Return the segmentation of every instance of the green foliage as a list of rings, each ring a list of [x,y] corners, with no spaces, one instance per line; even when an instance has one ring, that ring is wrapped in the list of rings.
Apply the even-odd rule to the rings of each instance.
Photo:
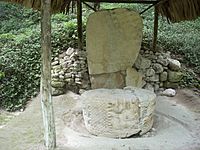
[[[166,18],[161,18],[160,16],[159,21],[158,43],[167,51],[171,51],[171,52],[176,54],[180,54],[184,57],[183,62],[184,63],[193,67],[196,73],[200,73],[200,43],[199,45],[200,39],[200,18],[194,21],[186,21],[178,23],[170,24],[167,22]],[[154,19],[154,15],[153,8],[144,13],[143,15],[142,13],[144,28],[143,27],[144,37],[144,41],[150,46],[152,42],[153,32]],[[100,6],[102,6],[104,10],[105,9],[121,8],[121,7],[135,10],[139,12],[142,12],[146,7],[147,9],[148,5],[132,4],[104,4]]]
[[[5,12],[13,14],[12,10],[13,11],[20,11],[24,15],[23,20],[26,20],[26,23],[22,23],[20,27],[18,23],[21,16],[14,16],[11,18],[5,18],[0,24],[2,25],[4,21],[4,23],[4,27],[0,29],[0,93],[0,105],[8,110],[14,110],[19,109],[25,107],[26,103],[31,97],[36,95],[39,91],[40,79],[40,40],[40,26],[38,20],[40,17],[39,13],[31,10],[27,10],[19,6],[14,6],[6,5],[11,12]],[[52,46],[53,56],[57,55],[68,48],[69,46],[73,47],[77,47],[77,25],[76,20],[74,15],[67,16],[62,14],[57,14],[52,16]],[[10,25],[11,21],[13,23],[12,30]],[[39,17],[33,20],[34,16],[38,16]],[[33,14],[29,16],[26,14]],[[26,25],[27,22],[31,24]],[[31,22],[35,22],[32,25]],[[0,8],[2,7],[0,4]],[[5,21],[9,22],[5,23]],[[85,29],[85,23],[84,26]]]
[[[197,87],[195,88],[200,89],[200,80],[196,74],[191,70],[189,70],[185,68],[183,71],[184,75],[182,80],[181,81],[180,85],[183,87],[188,87],[192,88]]]
[[[184,57],[182,63],[186,64],[191,67],[193,67],[196,73],[200,73],[200,50],[199,52],[200,46],[199,44],[200,40],[200,35],[199,37],[200,31],[200,18],[199,18],[194,21],[186,21],[178,23],[171,23],[171,24],[167,22],[166,18],[161,18],[160,16],[159,21],[158,39],[158,43],[164,50],[169,51],[170,51],[174,54],[180,54]],[[143,19],[144,25],[144,41],[150,44],[151,46],[153,34],[153,26],[154,16],[153,9],[150,9],[150,10],[146,12],[143,14],[144,20]],[[139,5],[138,4],[137,9],[140,12],[145,8]]]
[[[39,36],[38,32],[34,32],[32,29],[32,32],[28,31],[25,33],[16,35],[8,36],[6,38],[10,37],[9,42],[4,42],[3,47],[0,47],[1,51],[0,52],[0,70],[4,73],[4,77],[0,81],[0,102],[1,106],[5,107],[9,110],[13,110],[21,108],[25,105],[27,100],[32,96],[36,95],[38,90],[40,74],[40,55],[39,51],[40,47],[39,40]],[[2,42],[5,40],[1,37]]]
[[[24,107],[27,101],[38,93],[40,80],[40,48],[40,13],[36,11],[26,9],[19,5],[13,5],[0,2],[0,106],[1,106],[9,110],[16,110]],[[185,22],[178,24],[168,24],[166,20],[160,18],[159,25],[159,42],[165,50],[175,52],[184,56],[183,62],[193,66],[198,73],[200,70],[200,50],[199,43],[200,39],[199,35],[200,31],[200,19],[190,22]],[[64,51],[69,47],[77,48],[77,25],[76,16],[72,14],[67,16],[63,14],[57,14],[52,16],[52,55],[55,56]],[[144,41],[150,44],[152,40],[153,30],[153,11],[152,9],[143,14],[144,30]],[[123,7],[136,10],[140,12],[146,8],[147,6],[123,4],[104,4],[100,6],[106,9],[111,9],[117,7]],[[199,85],[199,80],[196,80],[196,75],[186,72],[183,81],[183,85],[188,85],[192,84]],[[85,43],[85,36],[86,18],[89,14],[91,12],[84,8],[83,27],[83,38]]]

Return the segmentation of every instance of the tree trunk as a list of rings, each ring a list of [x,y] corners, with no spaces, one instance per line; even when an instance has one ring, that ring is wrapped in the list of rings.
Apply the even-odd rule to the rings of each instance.
[[[77,28],[78,34],[78,49],[81,50],[83,49],[83,45],[82,34],[82,4],[81,0],[77,0],[77,16],[78,30]]]
[[[41,25],[41,35],[42,59],[41,81],[41,100],[43,119],[44,126],[45,132],[44,130],[45,144],[47,150],[53,150],[56,146],[56,138],[55,127],[54,116],[52,99],[51,92],[51,7],[51,0],[41,0],[42,5],[41,6],[41,18],[42,16]]]
[[[156,50],[157,43],[158,29],[158,6],[155,6],[154,15],[154,32],[153,39],[152,48],[155,53]]]

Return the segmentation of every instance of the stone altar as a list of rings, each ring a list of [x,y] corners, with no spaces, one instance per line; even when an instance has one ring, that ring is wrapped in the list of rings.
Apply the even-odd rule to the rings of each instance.
[[[98,136],[102,136],[116,138],[121,138],[130,137],[131,135],[138,134],[142,135],[151,129],[153,124],[153,114],[155,107],[155,100],[156,96],[153,92],[146,90],[132,87],[128,87],[124,89],[101,89],[91,90],[86,92],[81,95],[81,97],[83,104],[83,116],[85,125],[87,129],[90,133]]]

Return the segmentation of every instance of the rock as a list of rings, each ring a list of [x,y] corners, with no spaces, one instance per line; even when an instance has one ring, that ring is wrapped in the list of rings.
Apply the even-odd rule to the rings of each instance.
[[[168,81],[171,82],[177,82],[181,81],[182,77],[183,77],[183,73],[181,72],[170,71],[169,69],[168,74]]]
[[[62,69],[59,73],[59,75],[64,75],[64,71]]]
[[[160,85],[156,84],[154,86],[154,91],[158,91],[159,90],[159,86]]]
[[[159,75],[157,74],[155,74],[151,77],[149,77],[149,81],[154,82],[158,82],[159,80]]]
[[[65,52],[61,53],[63,54],[59,54],[59,59],[63,59],[65,55]]]
[[[156,73],[162,73],[164,69],[163,68],[161,64],[157,63],[153,64],[153,69],[154,69]]]
[[[66,54],[68,56],[70,56],[73,52],[74,54],[74,49],[70,47],[70,48],[67,49]]]
[[[63,75],[59,75],[59,79],[63,80],[65,77]]]
[[[150,77],[155,75],[155,70],[151,68],[149,69],[147,69],[146,74],[146,76]]]
[[[90,75],[90,77],[91,85],[92,89],[103,88],[110,88],[108,89],[115,88],[123,88],[125,85],[125,76],[121,73],[123,72],[118,72],[114,73],[110,73],[97,75]]]
[[[57,66],[52,66],[52,68],[54,71],[55,72],[59,72],[61,70],[61,66],[59,65],[55,65]]]
[[[56,57],[55,56],[54,61],[58,61],[59,59],[60,58]]]
[[[63,89],[61,88],[53,88],[52,86],[52,95],[55,96],[61,95],[65,93]]]
[[[126,80],[125,78],[126,82],[126,86],[140,87],[140,89],[143,85],[143,82],[142,81],[143,75],[135,70],[134,68],[129,67],[126,71]]]
[[[162,87],[163,87],[164,83],[162,81],[159,86]]]
[[[155,102],[156,95],[149,91],[142,89],[134,88],[126,90],[118,89],[100,89],[92,90],[84,92],[81,96],[81,101],[83,102],[82,107],[83,105],[83,115],[84,121],[86,128],[90,133],[95,135],[116,138],[122,138],[129,137],[135,134],[144,134],[152,128],[153,122],[153,113],[155,109]]]
[[[156,61],[164,66],[168,66],[169,63],[168,59],[159,59]]]
[[[69,60],[69,56],[65,56],[64,58],[64,62],[65,61]]]
[[[138,13],[125,9],[115,9],[111,10],[106,10],[98,11],[90,15],[87,22],[86,31],[86,48],[88,56],[87,56],[89,72],[91,74],[100,74],[117,72],[123,70],[125,70],[133,65],[138,55],[141,46],[142,38],[142,27],[143,29],[142,19]]]
[[[60,64],[61,64],[67,61],[63,59],[61,59],[59,60]]]
[[[170,88],[171,89],[168,89],[164,90],[161,94],[164,96],[174,97],[176,95],[176,91],[175,90]]]
[[[136,68],[140,70],[144,70],[150,67],[151,65],[151,60],[148,59],[143,57],[140,55],[138,55],[137,60],[136,60],[134,65],[135,65]]]
[[[84,89],[80,89],[79,92],[79,94],[82,94],[87,91]]]
[[[168,73],[165,71],[161,73],[160,76],[160,80],[161,82],[166,81],[167,81],[167,79]]]
[[[59,76],[59,74],[57,73],[53,73],[52,76],[52,78],[58,78]]]
[[[181,68],[181,64],[178,60],[172,59],[168,59],[169,61],[169,68],[174,71],[179,71]]]
[[[59,61],[55,61],[50,64],[53,66],[55,66],[59,64]]]
[[[63,88],[65,85],[65,83],[63,82],[56,81],[52,81],[51,83],[52,87],[57,88]]]
[[[152,92],[154,92],[154,87],[149,83],[147,83],[144,88],[144,89],[148,90]]]
[[[65,78],[71,78],[71,73],[66,73],[65,76]]]

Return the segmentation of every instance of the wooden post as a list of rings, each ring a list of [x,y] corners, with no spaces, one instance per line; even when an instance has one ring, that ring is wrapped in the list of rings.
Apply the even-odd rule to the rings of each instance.
[[[56,146],[56,138],[55,127],[54,116],[52,99],[51,92],[51,0],[42,0],[41,3],[41,37],[42,57],[42,61],[41,80],[41,102],[43,118],[44,127],[45,131],[44,130],[45,144],[47,150],[53,150]]]
[[[158,30],[158,6],[155,6],[154,15],[154,31],[153,40],[152,47],[153,51],[156,51],[157,40]]]
[[[81,0],[77,0],[77,16],[78,30],[77,28],[78,36],[78,48],[80,51],[83,47],[82,32],[82,4]]]

